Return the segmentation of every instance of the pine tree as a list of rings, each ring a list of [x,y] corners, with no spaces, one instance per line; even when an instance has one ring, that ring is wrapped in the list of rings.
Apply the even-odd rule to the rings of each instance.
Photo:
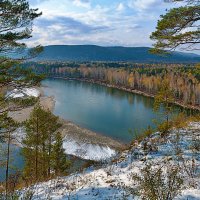
[[[24,103],[15,101],[7,96],[2,92],[4,89],[11,88],[20,90],[25,87],[29,87],[38,84],[42,80],[43,76],[34,74],[31,70],[20,67],[21,62],[28,58],[34,57],[43,50],[41,46],[40,46],[27,50],[25,42],[24,44],[24,39],[27,39],[31,37],[33,20],[41,15],[43,13],[38,12],[38,9],[30,9],[28,1],[24,0],[1,0],[0,3],[0,130],[7,118],[7,114],[9,111],[18,110],[22,109],[25,106]],[[9,56],[14,53],[16,57],[9,58]]]
[[[0,26],[0,53],[14,52],[19,51],[21,54],[24,47],[25,49],[26,45],[23,41],[25,39],[29,39],[31,36],[32,30],[33,20],[38,17],[43,13],[39,12],[38,13],[38,9],[31,9],[29,6],[29,2],[26,0],[1,0],[0,3],[0,17],[1,21]]]
[[[6,193],[6,198],[8,195],[8,186],[9,172],[11,165],[10,167],[11,159],[11,144],[14,138],[13,134],[12,133],[17,129],[18,125],[15,121],[6,115],[5,114],[3,123],[1,123],[0,136],[0,143],[1,141],[5,144],[6,144],[7,149],[5,155],[4,155],[6,163],[5,162],[6,174],[6,187],[5,185]],[[0,151],[2,151],[1,148]],[[0,164],[1,166],[1,161]]]
[[[55,141],[55,137],[56,133],[55,132],[60,126],[59,119],[55,116],[49,111],[44,110],[40,105],[37,105],[32,112],[30,118],[26,123],[26,136],[24,140],[23,141],[24,146],[23,149],[23,154],[25,158],[25,164],[24,175],[28,178],[33,177],[35,181],[39,180],[40,179],[44,179],[50,177],[51,169],[52,146],[54,141]]]
[[[37,180],[39,176],[39,174],[38,174],[40,170],[39,164],[39,160],[41,160],[41,153],[40,149],[39,149],[42,144],[44,137],[42,137],[43,121],[45,118],[45,114],[40,106],[36,106],[31,114],[31,115],[30,119],[26,122],[26,137],[23,142],[24,145],[23,152],[25,159],[25,174],[33,177]]]
[[[10,146],[11,142],[14,138],[12,133],[16,128],[16,123],[7,115],[9,111],[13,111],[22,109],[26,104],[28,102],[14,100],[8,96],[3,91],[9,88],[15,89],[15,88],[19,90],[30,86],[37,85],[41,80],[44,76],[36,75],[30,70],[20,67],[20,63],[24,60],[28,58],[34,57],[42,51],[42,47],[38,46],[32,49],[27,49],[23,39],[31,38],[33,20],[41,15],[41,13],[38,13],[38,9],[30,9],[28,1],[24,0],[1,0],[0,3],[0,69],[0,139],[7,143],[6,166],[6,194],[5,198],[7,199],[8,195],[8,179],[10,164]],[[14,52],[17,58],[12,58],[8,57]]]
[[[169,118],[171,113],[172,113],[173,109],[173,104],[175,100],[173,91],[170,89],[169,85],[169,81],[165,79],[162,83],[156,95],[155,96],[154,107],[154,111],[158,111],[161,108],[165,109],[164,110],[165,119],[167,119],[164,122],[158,125],[158,129],[162,134],[163,136],[168,133],[168,131],[170,128]]]
[[[166,120],[168,123],[169,119],[169,116],[172,111],[173,107],[172,104],[173,104],[175,100],[173,91],[170,89],[169,85],[169,81],[165,79],[161,84],[159,89],[155,97],[154,106],[154,110],[156,111],[160,110],[158,109],[162,107],[165,109],[165,114]]]
[[[70,164],[70,163],[67,159],[65,152],[63,148],[63,142],[61,134],[58,131],[57,135],[56,133],[55,142],[53,146],[52,161],[52,167],[54,171],[56,176],[66,174],[67,167],[68,169]]]
[[[11,110],[21,109],[21,106],[12,104],[10,107],[9,101],[10,99],[3,94],[1,92],[4,88],[17,88],[18,90],[29,86],[35,85],[39,83],[44,76],[35,75],[31,70],[20,68],[20,63],[26,59],[30,58],[35,56],[42,51],[42,47],[39,46],[28,50],[25,43],[24,44],[24,39],[27,39],[31,37],[33,20],[43,14],[38,12],[38,9],[30,9],[28,1],[24,0],[1,0],[0,3],[0,65],[0,126],[1,128],[1,123],[4,119],[4,114]],[[17,58],[11,58],[8,56],[14,53]]]
[[[149,37],[157,42],[154,44],[154,48],[151,51],[154,53],[161,53],[166,52],[163,50],[173,50],[177,48],[177,47],[181,47],[187,50],[199,50],[200,39],[199,34],[200,36],[200,27],[199,23],[200,19],[200,1],[198,0],[167,0],[170,2],[176,2],[181,1],[186,3],[186,5],[184,6],[179,7],[171,9],[164,15],[161,15],[161,19],[159,20],[157,24],[156,31],[152,33],[153,34]]]
[[[50,177],[51,173],[51,159],[53,142],[55,141],[55,137],[57,129],[61,126],[60,122],[58,117],[53,115],[50,111],[46,111],[46,119],[44,119],[48,122],[44,132],[44,140],[45,142],[43,144],[43,164],[45,173],[47,177]]]

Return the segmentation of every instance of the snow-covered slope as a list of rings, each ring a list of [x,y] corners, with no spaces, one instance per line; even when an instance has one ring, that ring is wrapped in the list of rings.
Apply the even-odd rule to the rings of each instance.
[[[76,141],[72,139],[66,140],[65,138],[63,145],[64,148],[67,154],[76,156],[84,159],[98,161],[105,160],[112,157],[117,154],[116,153],[115,150],[114,150],[107,146],[102,146],[95,144],[83,143],[82,141],[81,143]]]
[[[65,150],[66,154],[75,156],[86,160],[99,161],[104,161],[109,159],[116,155],[117,153],[115,150],[107,146],[100,145],[96,144],[92,144],[87,142],[86,143],[82,141],[76,141],[75,139],[67,137],[64,137],[63,146],[63,147]],[[12,142],[18,146],[22,147],[22,141],[24,138],[26,134],[26,131],[24,127],[21,127],[12,133],[15,138],[16,139]]]
[[[26,88],[22,89],[15,89],[7,93],[7,96],[13,98],[20,98],[30,96],[35,97],[39,97],[40,93],[40,91],[35,88]]]
[[[133,175],[141,175],[141,171],[149,162],[153,168],[156,169],[161,167],[163,171],[165,178],[168,177],[166,173],[174,168],[174,166],[179,166],[180,174],[184,181],[184,184],[179,194],[173,199],[180,200],[200,200],[200,153],[198,148],[200,139],[200,123],[194,122],[189,125],[188,128],[177,130],[172,130],[170,134],[166,138],[162,138],[159,133],[155,133],[151,137],[147,138],[140,143],[135,142],[130,149],[121,153],[115,161],[110,161],[110,163],[98,168],[94,168],[86,169],[84,172],[70,175],[66,177],[62,177],[32,186],[32,187],[28,189],[34,191],[34,199],[51,199],[56,200],[60,199],[89,200],[103,200],[110,199],[114,200],[121,199],[141,199],[136,193],[138,186],[138,184],[133,177]],[[22,197],[24,193],[27,189],[22,192]]]

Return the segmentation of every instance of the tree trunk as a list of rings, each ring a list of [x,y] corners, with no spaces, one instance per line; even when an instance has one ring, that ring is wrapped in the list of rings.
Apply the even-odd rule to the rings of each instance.
[[[37,182],[38,178],[38,150],[39,136],[39,127],[38,122],[39,124],[38,118],[37,116],[37,119],[36,124],[37,122],[36,126],[37,130],[36,131],[36,153],[35,157],[36,155],[35,162],[35,177]]]
[[[8,196],[8,182],[9,172],[9,168],[10,154],[10,146],[11,136],[9,131],[8,136],[7,150],[7,154],[6,169],[6,200]]]
[[[51,158],[51,147],[52,143],[51,145],[52,141],[52,138],[50,134],[49,138],[49,142],[48,153],[48,177],[50,177],[51,168],[50,164],[51,166],[50,162]]]

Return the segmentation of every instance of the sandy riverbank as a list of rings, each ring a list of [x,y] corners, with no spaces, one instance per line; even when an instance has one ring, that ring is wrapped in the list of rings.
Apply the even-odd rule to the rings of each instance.
[[[19,111],[10,112],[8,115],[14,119],[16,121],[21,123],[22,122],[28,119],[29,119],[30,115],[30,114],[32,111],[34,107],[35,106],[30,106],[32,107],[28,107],[23,109]],[[48,109],[52,111],[54,107],[55,103],[54,97],[50,97],[42,96],[39,99],[40,104],[44,109]]]
[[[81,127],[69,121],[65,120],[61,120],[63,125],[60,129],[60,131],[64,137],[65,139],[74,140],[78,143],[90,144],[94,145],[107,146],[111,148],[119,150],[123,148],[124,148],[125,145],[109,137],[105,136],[102,135],[89,130]]]

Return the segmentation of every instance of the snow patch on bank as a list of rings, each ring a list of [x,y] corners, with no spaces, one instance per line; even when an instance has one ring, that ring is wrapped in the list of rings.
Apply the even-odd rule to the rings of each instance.
[[[39,97],[40,95],[40,91],[35,88],[26,88],[22,89],[15,89],[7,93],[7,97],[14,98],[21,98],[29,96],[35,97]]]
[[[66,138],[65,136],[63,143],[63,148],[65,149],[65,153],[69,155],[73,155],[80,158],[88,160],[91,160],[98,161],[110,159],[112,157],[116,155],[116,151],[107,146],[102,146],[97,144],[93,144],[81,142],[82,143],[75,141],[77,140]],[[26,135],[26,131],[24,127],[19,127],[19,128],[15,130],[12,134],[14,138],[15,138],[14,143],[19,146],[22,147],[22,141],[25,137]]]
[[[95,144],[86,143],[82,142],[78,142],[73,139],[64,138],[63,147],[64,148],[66,153],[72,155],[85,159],[89,160],[93,160],[97,161],[104,160],[108,159],[116,155],[116,151],[107,146],[102,146]]]

